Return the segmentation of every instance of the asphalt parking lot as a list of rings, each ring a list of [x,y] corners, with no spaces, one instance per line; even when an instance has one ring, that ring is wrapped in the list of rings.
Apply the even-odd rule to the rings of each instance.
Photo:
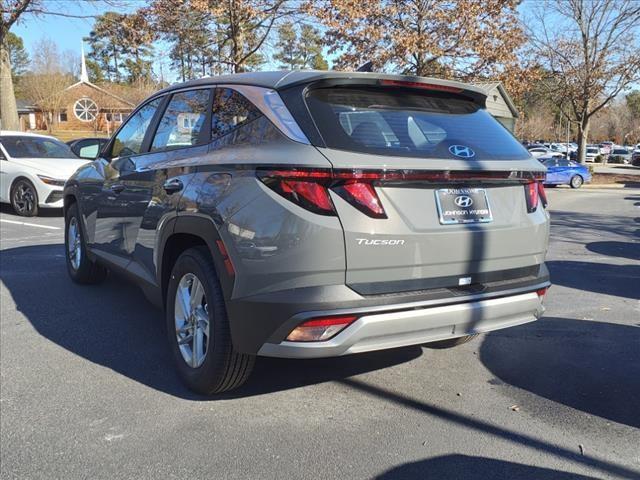
[[[260,359],[249,383],[237,392],[211,400],[193,395],[181,385],[173,369],[162,326],[162,314],[147,303],[139,289],[112,275],[102,286],[82,287],[72,283],[65,272],[62,219],[58,211],[33,219],[20,219],[4,206],[0,215],[0,376],[1,479],[20,478],[133,478],[292,479],[296,478],[467,479],[543,479],[640,478],[640,190],[573,190],[560,188],[549,190],[553,225],[548,261],[554,285],[547,296],[545,317],[538,322],[481,336],[478,340],[448,351],[415,347],[327,360],[300,361]]]

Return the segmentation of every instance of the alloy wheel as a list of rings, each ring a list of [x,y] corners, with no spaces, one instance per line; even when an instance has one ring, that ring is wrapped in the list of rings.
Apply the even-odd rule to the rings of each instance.
[[[206,357],[210,338],[210,327],[208,307],[204,286],[197,276],[192,273],[187,273],[181,279],[178,285],[175,300],[174,316],[177,342],[184,361],[192,368],[196,368],[202,365]]]
[[[21,214],[28,213],[32,211],[35,205],[36,201],[36,195],[32,187],[24,182],[20,182],[16,187],[14,191],[13,200],[14,200],[13,205],[17,212]]]
[[[69,222],[67,240],[67,249],[70,262],[73,269],[78,270],[80,266],[82,257],[82,246],[79,226],[76,217],[72,217]]]
[[[573,188],[577,188],[581,186],[582,185],[582,181],[581,177],[577,176],[574,176],[571,180],[571,186],[572,184]]]

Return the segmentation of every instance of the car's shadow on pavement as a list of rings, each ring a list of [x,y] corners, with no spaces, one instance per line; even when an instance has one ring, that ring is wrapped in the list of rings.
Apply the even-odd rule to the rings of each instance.
[[[547,265],[551,274],[552,283],[579,290],[587,291],[632,299],[640,299],[640,265],[636,264],[617,265],[608,263],[573,261],[548,261]],[[635,255],[630,244],[626,244],[629,246],[623,255]],[[594,246],[594,251],[604,249],[604,245]],[[619,242],[596,242],[602,244],[606,243],[610,244]],[[610,251],[612,245],[606,245],[607,250]]]
[[[480,360],[500,381],[583,412],[640,429],[640,417],[638,410],[640,399],[640,326],[565,318],[545,317],[539,321],[516,328],[499,331],[486,335],[480,349]]]
[[[194,400],[212,400],[192,393],[183,386],[175,371],[166,336],[162,311],[155,308],[146,300],[138,287],[112,274],[100,286],[82,286],[74,284],[67,276],[63,245],[44,245],[5,249],[0,252],[0,279],[11,295],[16,307],[39,333],[52,342],[79,356],[150,387],[178,397]],[[219,396],[214,399],[257,395],[330,381],[340,380],[363,373],[394,366],[417,358],[423,352],[419,346],[332,359],[298,360],[259,358],[254,373],[246,385],[228,396]]]
[[[441,480],[446,479],[469,480],[507,479],[560,480],[594,480],[598,477],[586,476],[552,469],[533,466],[490,458],[455,454],[451,454],[403,464],[393,468],[375,477],[376,480]]]

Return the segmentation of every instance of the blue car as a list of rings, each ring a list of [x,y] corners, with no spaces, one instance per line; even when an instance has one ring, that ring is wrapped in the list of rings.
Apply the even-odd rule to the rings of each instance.
[[[573,188],[577,188],[582,187],[583,183],[591,181],[591,174],[586,166],[564,158],[550,157],[538,158],[547,168],[546,180],[543,184],[551,186],[568,184]]]

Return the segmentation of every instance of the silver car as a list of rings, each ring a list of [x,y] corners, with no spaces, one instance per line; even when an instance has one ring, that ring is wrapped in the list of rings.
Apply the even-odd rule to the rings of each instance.
[[[93,162],[79,169],[64,187],[67,265],[71,278],[78,283],[98,283],[111,270],[132,278],[165,313],[169,344],[182,380],[197,393],[212,394],[238,387],[248,378],[257,356],[300,358],[328,357],[420,344],[446,348],[464,343],[477,334],[533,321],[543,314],[543,297],[550,284],[545,259],[550,228],[543,186],[545,170],[485,108],[485,94],[474,86],[436,79],[378,74],[298,71],[239,74],[199,80],[169,87],[151,96],[134,111]]]

